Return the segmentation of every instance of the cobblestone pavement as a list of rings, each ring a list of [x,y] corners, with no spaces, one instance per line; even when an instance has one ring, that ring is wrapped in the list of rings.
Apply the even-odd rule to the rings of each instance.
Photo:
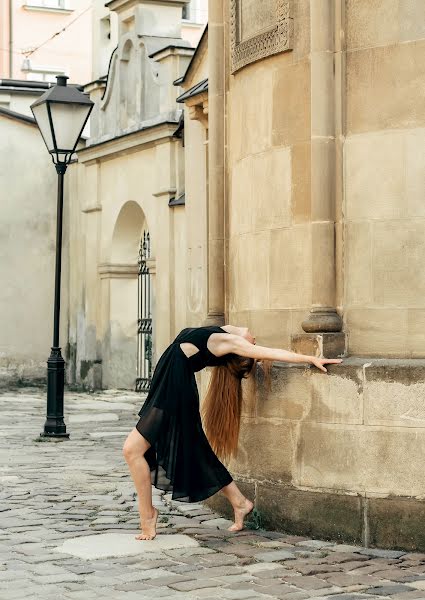
[[[139,395],[120,391],[86,394],[67,392],[65,420],[71,438],[66,441],[39,441],[39,434],[43,427],[46,401],[44,391],[27,388],[0,394],[0,596],[1,600],[62,598],[87,600],[108,598],[113,600],[176,599],[283,599],[288,600],[321,599],[370,600],[374,598],[425,599],[425,554],[366,549],[255,529],[235,534],[226,531],[227,522],[201,504],[191,505],[175,502],[155,490],[154,497],[161,514],[159,534],[153,542],[140,542],[134,539],[139,521],[132,483],[121,450],[124,439],[135,423],[142,400]]]

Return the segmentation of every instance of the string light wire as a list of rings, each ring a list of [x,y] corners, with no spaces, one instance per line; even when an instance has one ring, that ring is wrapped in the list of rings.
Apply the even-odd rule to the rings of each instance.
[[[53,39],[59,35],[64,32],[87,12],[93,7],[90,5],[65,26],[63,28],[56,32],[46,40],[31,50],[27,51],[22,51],[11,50],[7,48],[0,48],[1,51],[23,56],[28,58],[46,44]]]
[[[93,7],[90,4],[86,9],[79,14],[76,18],[71,21],[64,27],[60,30],[55,33],[50,37],[42,43],[40,44],[35,48],[28,52],[22,52],[23,55],[27,58],[28,58],[46,44],[53,39],[59,35],[64,32],[74,23],[80,18],[89,10]]]

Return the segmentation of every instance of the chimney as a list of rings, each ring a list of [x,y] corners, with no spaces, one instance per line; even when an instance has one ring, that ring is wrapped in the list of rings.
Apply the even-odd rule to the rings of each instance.
[[[181,38],[182,8],[189,3],[190,0],[112,0],[105,5],[111,10],[116,12],[119,20],[119,38],[132,30],[139,36],[147,36]]]

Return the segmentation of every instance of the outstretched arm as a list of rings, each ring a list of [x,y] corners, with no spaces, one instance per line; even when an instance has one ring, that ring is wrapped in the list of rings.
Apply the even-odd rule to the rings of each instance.
[[[322,359],[315,357],[296,353],[281,349],[260,346],[249,342],[241,336],[229,334],[217,341],[217,345],[214,351],[215,354],[222,355],[229,353],[233,353],[241,356],[248,357],[258,360],[279,361],[293,363],[309,363],[313,364],[323,371],[327,371],[322,364],[333,363],[341,363],[343,359]]]
[[[310,362],[310,356],[290,352],[282,349],[273,348],[252,344],[242,337],[238,335],[229,334],[219,343],[215,353],[221,355],[229,353],[233,353],[241,356],[248,357],[259,360],[281,361],[288,362]]]

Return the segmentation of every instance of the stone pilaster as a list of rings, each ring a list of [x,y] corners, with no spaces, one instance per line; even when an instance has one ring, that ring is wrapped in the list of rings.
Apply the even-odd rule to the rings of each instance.
[[[345,335],[342,331],[342,320],[336,309],[336,245],[336,203],[341,201],[339,179],[341,164],[339,158],[337,135],[341,118],[340,104],[341,100],[341,88],[338,84],[341,74],[335,72],[335,51],[339,49],[339,44],[336,40],[340,33],[340,28],[335,25],[340,18],[339,0],[330,1],[313,0],[310,4],[311,36],[311,210],[312,244],[312,307],[308,318],[301,323],[305,334],[297,334],[292,337],[292,347],[294,351],[327,357],[338,356],[345,352]]]
[[[208,102],[209,124],[208,177],[209,186],[208,197],[208,283],[207,302],[208,310],[204,324],[224,324],[225,301],[224,268],[224,224],[225,168],[225,99],[224,34],[224,9],[223,0],[209,0],[209,11],[208,39],[209,49],[209,98]]]

